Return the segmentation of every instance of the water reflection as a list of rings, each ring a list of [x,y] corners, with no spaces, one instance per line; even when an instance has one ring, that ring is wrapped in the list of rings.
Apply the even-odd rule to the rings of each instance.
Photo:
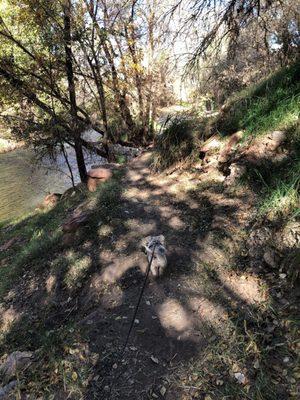
[[[57,192],[61,193],[72,185],[69,175],[69,171],[62,155],[58,156],[57,160],[45,159],[41,163],[37,163],[34,154],[32,150],[23,148],[12,151],[4,154],[0,154],[0,221],[8,220],[20,216],[25,212],[32,210],[36,207],[49,192]],[[72,149],[68,148],[67,150],[69,161],[72,167],[75,180],[75,184],[79,182],[79,177],[77,172],[75,155]],[[88,169],[93,164],[100,164],[105,160],[100,157],[86,152],[85,157]]]

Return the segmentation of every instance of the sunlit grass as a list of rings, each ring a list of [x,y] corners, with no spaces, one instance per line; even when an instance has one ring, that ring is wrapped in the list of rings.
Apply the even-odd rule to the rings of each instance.
[[[248,182],[252,188],[256,187],[256,192],[259,197],[258,211],[260,216],[267,215],[270,219],[279,218],[294,218],[300,215],[300,158],[293,158],[288,160],[288,162],[281,164],[273,164],[272,161],[263,164],[259,167],[248,169],[247,175],[241,179],[248,181]]]
[[[76,287],[81,287],[83,279],[84,279],[91,265],[91,258],[87,256],[83,256],[74,254],[73,252],[69,252],[66,256],[69,266],[64,278],[64,282],[69,289],[72,289]]]
[[[246,135],[256,136],[270,131],[276,129],[287,129],[296,122],[299,117],[300,103],[300,61],[291,66],[280,70],[261,83],[239,93],[231,97],[227,102],[225,114],[220,117],[217,126],[220,132],[225,134],[229,134],[242,129],[246,131]]]

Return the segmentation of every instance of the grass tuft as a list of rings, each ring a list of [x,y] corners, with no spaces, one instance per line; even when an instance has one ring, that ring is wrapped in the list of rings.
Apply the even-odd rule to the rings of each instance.
[[[157,136],[154,156],[153,167],[156,170],[163,170],[182,161],[191,156],[196,146],[197,138],[196,122],[193,118],[183,115],[176,116],[166,123],[166,125],[162,132]]]

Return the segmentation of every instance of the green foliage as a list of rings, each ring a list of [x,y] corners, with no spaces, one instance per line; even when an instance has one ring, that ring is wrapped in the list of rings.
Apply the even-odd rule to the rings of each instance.
[[[0,243],[3,244],[15,237],[17,243],[6,251],[0,253],[0,299],[22,274],[26,271],[28,267],[43,270],[47,264],[51,259],[55,259],[57,253],[61,251],[62,232],[61,225],[65,219],[67,214],[79,203],[85,200],[86,207],[90,210],[90,219],[86,237],[95,237],[95,233],[99,220],[105,223],[109,222],[113,216],[117,216],[119,208],[121,188],[119,181],[123,173],[120,172],[115,174],[113,178],[101,185],[97,191],[92,194],[78,191],[73,198],[62,200],[53,210],[39,211],[23,216],[22,219],[13,221],[7,225],[2,224],[0,235]],[[58,265],[62,266],[61,261]]]
[[[161,133],[157,136],[155,150],[153,166],[157,170],[162,170],[184,160],[191,155],[195,147],[197,140],[196,121],[190,117],[182,116],[177,116],[166,123],[166,126]]]
[[[16,237],[16,245],[7,251],[1,253],[0,260],[2,266],[0,270],[0,298],[4,295],[9,288],[14,284],[14,280],[21,276],[26,270],[29,264],[32,267],[37,266],[42,267],[48,258],[51,251],[56,248],[60,241],[62,233],[59,228],[59,224],[65,211],[64,206],[60,205],[56,208],[48,212],[44,213],[29,214],[25,216],[20,220],[15,221],[6,227],[1,228],[0,242],[3,243]]]
[[[259,196],[259,214],[263,216],[267,214],[269,218],[293,218],[300,215],[300,160],[299,155],[288,158],[281,162],[274,162],[271,160],[266,160],[257,167],[248,167],[246,175],[241,179],[246,181],[250,186]]]
[[[291,66],[280,70],[270,77],[257,85],[239,93],[231,98],[226,104],[224,112],[217,122],[217,129],[223,134],[231,134],[240,129],[244,129],[248,135],[254,136],[265,133],[273,129],[286,129],[295,124],[299,117],[300,95],[300,61]]]

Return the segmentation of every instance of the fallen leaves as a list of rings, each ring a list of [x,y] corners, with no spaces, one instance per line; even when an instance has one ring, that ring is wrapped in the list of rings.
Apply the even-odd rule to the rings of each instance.
[[[78,378],[78,374],[74,371],[73,371],[71,376],[73,381],[76,381]]]

